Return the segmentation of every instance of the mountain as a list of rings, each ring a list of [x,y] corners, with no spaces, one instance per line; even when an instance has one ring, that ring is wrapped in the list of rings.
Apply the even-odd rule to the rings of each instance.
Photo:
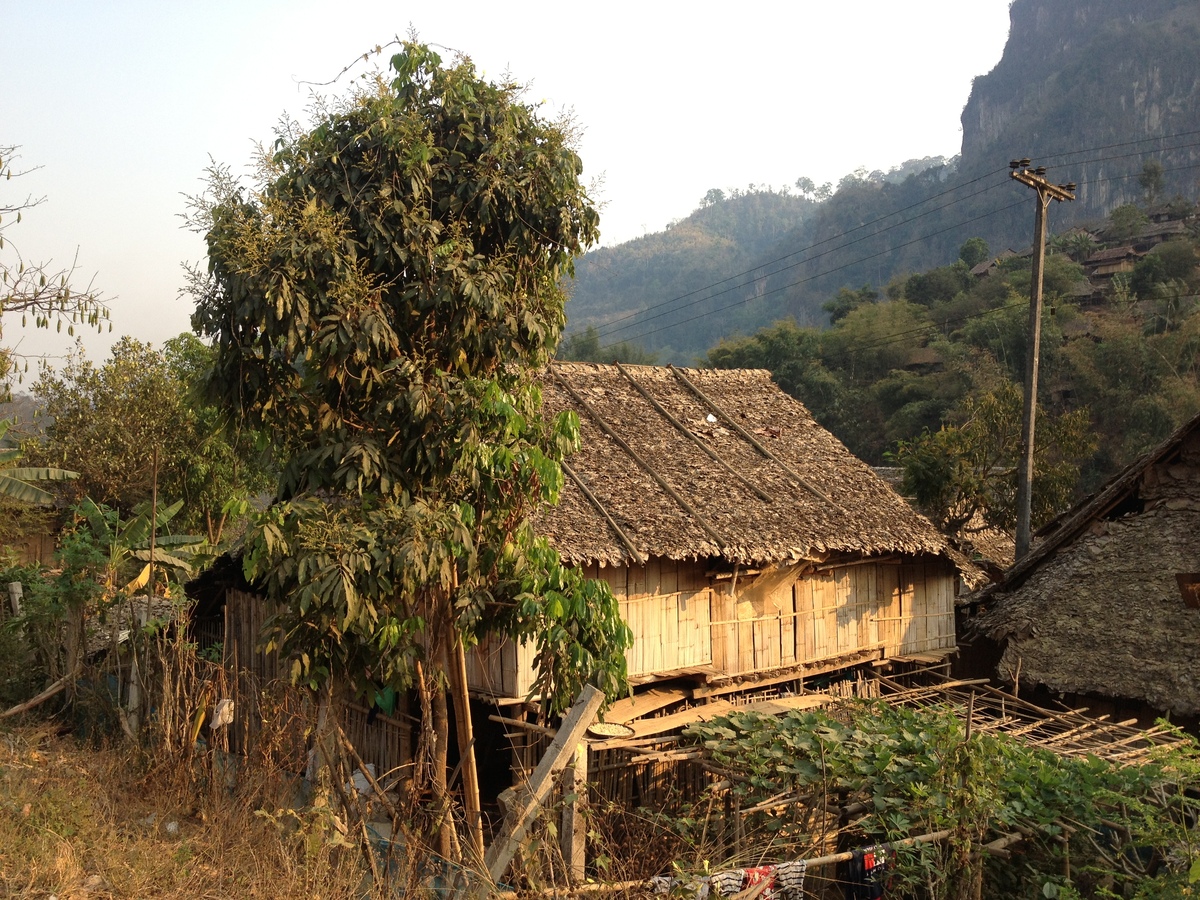
[[[732,275],[751,269],[780,241],[797,230],[818,206],[813,200],[781,191],[754,189],[710,192],[693,213],[662,230],[613,247],[593,250],[576,263],[576,275],[567,309],[571,333],[592,325],[600,329],[605,345],[620,342],[713,309],[725,294],[718,293],[730,284],[717,284]],[[708,316],[682,331],[673,327],[657,333],[651,345],[665,356],[678,357],[672,343],[677,334],[687,336],[680,352],[700,353],[726,333],[728,322]],[[671,311],[669,315],[654,318],[663,309]],[[680,300],[661,308],[664,301]]]
[[[894,278],[952,262],[967,239],[981,236],[994,253],[1030,245],[1034,194],[1008,177],[1008,160],[1027,156],[1048,167],[1051,180],[1078,183],[1076,201],[1053,206],[1050,223],[1053,232],[1100,219],[1118,205],[1148,199],[1139,178],[1147,163],[1162,166],[1158,197],[1193,196],[1200,171],[1200,4],[1191,0],[1013,0],[1010,33],[1002,59],[991,72],[976,79],[962,115],[962,155],[952,162],[935,159],[906,164],[889,174],[857,172],[842,179],[835,194],[823,202],[771,192],[751,192],[722,199],[711,195],[699,210],[663,232],[589,254],[581,261],[574,296],[567,309],[571,332],[597,325],[603,344],[631,341],[658,353],[661,360],[692,361],[724,336],[750,333],[780,318],[791,317],[801,324],[824,325],[829,319],[822,307],[842,286],[883,288]]]

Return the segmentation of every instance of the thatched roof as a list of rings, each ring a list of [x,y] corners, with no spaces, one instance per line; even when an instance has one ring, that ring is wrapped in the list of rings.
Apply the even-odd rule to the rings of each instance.
[[[1020,681],[1043,684],[1055,690],[1144,700],[1158,709],[1187,715],[1200,713],[1200,611],[1186,607],[1175,574],[1200,572],[1200,420],[1198,416],[1047,528],[1044,539],[998,583],[972,598],[990,608],[975,621],[975,628],[1006,644],[999,674],[1011,681],[1020,665]]]
[[[714,557],[743,564],[763,564],[806,559],[823,560],[833,554],[946,554],[946,542],[933,527],[815,420],[802,404],[783,393],[764,370],[700,370],[657,367],[555,363],[542,377],[546,413],[573,409],[580,417],[582,449],[567,461],[567,478],[559,506],[541,512],[537,526],[568,562],[619,565],[650,557],[689,559]]]

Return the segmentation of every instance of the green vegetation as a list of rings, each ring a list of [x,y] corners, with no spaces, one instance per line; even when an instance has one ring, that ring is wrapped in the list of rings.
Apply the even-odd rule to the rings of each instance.
[[[79,473],[68,470],[52,467],[33,467],[13,465],[25,455],[19,447],[7,447],[0,450],[0,496],[20,504],[33,504],[43,506],[53,505],[55,495],[36,486],[30,482],[47,481],[62,481],[77,478]],[[0,446],[1,448],[13,423],[7,420],[0,420]]]
[[[853,846],[949,830],[948,840],[901,849],[891,888],[899,895],[938,898],[1083,897],[1173,897],[1186,895],[1200,878],[1200,847],[1191,824],[1200,808],[1195,792],[1200,785],[1200,750],[1193,743],[1165,752],[1150,764],[1121,767],[1093,758],[1063,758],[1002,735],[978,733],[970,737],[952,710],[910,710],[879,702],[852,702],[831,713],[794,711],[778,717],[749,712],[732,714],[686,728],[685,742],[703,749],[706,761],[731,780],[741,810],[763,805],[746,826],[748,839],[770,843],[780,858],[823,855],[824,842],[837,825],[813,810],[852,806],[858,810],[848,838]],[[1013,832],[1022,836],[1019,861],[977,853],[980,844]]]
[[[582,339],[587,328],[598,328],[599,343],[594,361],[610,362],[615,352],[624,361],[634,361],[631,349],[609,346],[625,344],[645,348],[659,358],[687,362],[734,327],[753,327],[757,319],[743,321],[737,316],[709,316],[689,326],[673,328],[648,341],[637,337],[647,330],[715,309],[729,300],[730,295],[717,293],[731,285],[721,284],[713,291],[708,287],[752,268],[817,208],[813,199],[766,187],[753,186],[746,190],[711,190],[690,215],[663,230],[619,245],[595,249],[580,259],[567,308],[572,332],[566,342]],[[668,304],[660,310],[670,314],[641,325],[642,316],[627,319],[623,317],[680,297],[691,301],[683,315],[668,313],[676,304]],[[573,351],[572,359],[588,358]]]
[[[109,359],[98,365],[87,359],[79,347],[59,370],[44,368],[31,390],[47,422],[44,435],[27,441],[24,448],[32,459],[78,470],[79,478],[70,484],[69,494],[76,502],[86,496],[129,515],[151,497],[156,478],[160,495],[184,502],[179,524],[186,530],[203,532],[214,546],[221,542],[230,513],[244,512],[250,499],[270,485],[270,463],[260,450],[261,438],[245,429],[222,430],[217,407],[198,398],[197,389],[213,353],[193,335],[183,334],[168,342],[162,351],[127,337],[114,344]]]
[[[856,291],[844,288],[825,305],[832,323],[825,331],[783,320],[746,338],[725,341],[710,351],[708,361],[716,367],[768,367],[780,387],[799,399],[858,456],[876,465],[892,460],[905,467],[906,487],[932,517],[952,527],[983,511],[996,524],[1011,524],[1019,437],[1020,386],[1024,376],[1030,271],[1029,260],[1010,256],[984,277],[969,276],[965,258],[976,255],[979,245],[968,240],[955,263],[890,282],[883,300],[868,286]],[[1082,267],[1063,251],[1047,256],[1044,276],[1045,298],[1039,405],[1042,410],[1036,466],[1037,521],[1045,522],[1082,490],[1089,489],[1162,439],[1200,409],[1200,274],[1194,238],[1182,237],[1154,247],[1127,276],[1114,278],[1101,299],[1079,306],[1075,288],[1085,284]],[[1094,236],[1076,234],[1051,246],[1097,245]]]
[[[1160,0],[1140,5],[1135,16],[1119,0],[1016,0],[1011,11],[1013,29],[1003,57],[992,72],[976,78],[964,113],[962,155],[951,161],[937,158],[910,161],[888,173],[859,170],[842,177],[835,192],[802,176],[796,183],[797,197],[786,190],[709,191],[693,214],[658,233],[588,253],[579,264],[580,277],[568,310],[573,334],[595,324],[603,346],[626,341],[669,361],[690,364],[719,340],[751,334],[785,317],[802,326],[823,326],[822,305],[844,285],[884,285],[955,259],[968,239],[980,239],[962,260],[970,269],[985,244],[993,255],[1029,246],[1031,197],[1009,179],[1005,163],[1018,151],[1050,167],[1050,179],[1081,185],[1076,202],[1055,204],[1050,222],[1059,231],[1099,220],[1118,206],[1145,202],[1171,205],[1196,191],[1192,136],[1200,129],[1200,111],[1192,89],[1200,78],[1200,8],[1187,0]],[[1117,234],[1132,234],[1139,224],[1116,217]]]

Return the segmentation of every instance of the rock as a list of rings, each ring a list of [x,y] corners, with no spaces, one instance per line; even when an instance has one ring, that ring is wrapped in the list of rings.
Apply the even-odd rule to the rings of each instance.
[[[180,827],[178,821],[168,821],[164,827],[167,834],[173,837],[178,835],[180,831]]]
[[[111,886],[102,875],[94,874],[85,879],[82,887],[85,892],[107,892],[111,891]]]

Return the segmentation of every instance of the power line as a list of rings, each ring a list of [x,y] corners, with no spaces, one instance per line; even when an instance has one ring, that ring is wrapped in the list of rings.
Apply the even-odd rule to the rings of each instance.
[[[598,331],[602,332],[619,322],[639,316],[646,312],[671,304],[735,280],[754,275],[763,269],[847,236],[870,226],[879,224],[887,219],[948,195],[1007,170],[997,169],[975,178],[935,195],[928,197],[902,208],[838,234],[791,252],[782,256],[757,265],[752,268],[669,299],[654,304],[641,310],[625,314],[599,327]],[[922,214],[926,215],[982,193],[977,192]],[[759,277],[768,277],[795,266],[788,266]],[[744,285],[734,285],[730,290]],[[819,254],[806,262],[825,254]],[[728,292],[723,291],[714,296]],[[883,233],[882,230],[873,234]],[[840,249],[840,246],[832,249]]]
[[[752,297],[740,299],[719,308],[701,313],[674,323],[670,323],[634,336],[628,340],[633,341],[713,315],[723,312],[752,301],[764,298],[815,279],[834,273],[858,264],[929,239],[971,223],[985,219],[1021,205],[1020,201],[1008,205],[922,236],[901,244],[851,261],[839,266],[794,281]],[[609,349],[614,345],[605,345],[601,350]]]
[[[924,217],[948,208],[958,203],[978,197],[1001,186],[1002,182],[998,182],[983,189],[956,199],[937,207],[934,207],[919,214],[894,225],[857,237],[853,239],[829,248],[822,252],[779,268],[770,272],[764,272],[760,277],[764,278],[771,277],[798,267],[804,264],[813,262],[827,255],[853,246],[871,238],[879,236],[886,233],[899,225],[914,222]],[[676,312],[693,304],[686,304],[673,310],[668,309],[647,317],[640,319],[636,322],[628,324],[602,334],[602,336],[611,338],[615,334],[633,327],[639,326],[659,318],[672,312]],[[779,262],[802,253],[833,241],[859,230],[864,226],[857,226],[856,228],[840,234],[804,248],[786,256],[771,262]],[[730,287],[694,301],[692,302],[699,302],[702,300],[711,300],[738,289],[750,286],[750,282],[736,284]],[[657,304],[640,311],[632,315],[636,316],[676,301],[672,300]],[[755,272],[760,268],[764,268],[772,263],[767,263],[760,267],[756,267],[751,273]],[[692,294],[698,293],[706,288],[696,289]],[[914,204],[911,206],[917,206],[921,204]],[[874,257],[867,257],[864,259],[869,259]],[[719,281],[717,284],[724,283]],[[981,179],[975,179],[976,182]],[[630,318],[629,315],[624,318]],[[601,331],[604,329],[597,329]]]
[[[615,335],[632,327],[644,325],[672,312],[693,305],[701,299],[711,300],[743,287],[750,287],[750,282],[735,284],[673,310],[664,310],[652,316],[645,316],[646,313],[672,305],[724,284],[750,276],[757,278],[772,277],[806,263],[812,262],[828,254],[854,245],[871,237],[881,235],[892,229],[909,223],[968,199],[980,196],[1000,185],[993,185],[928,210],[903,221],[842,243],[823,252],[772,271],[762,271],[773,265],[837,240],[898,215],[944,197],[991,177],[1004,170],[994,170],[942,192],[892,212],[852,229],[758,265],[751,269],[728,277],[713,283],[626,314],[597,328],[599,336],[611,339]],[[1063,156],[1088,154],[1147,143],[1200,135],[1200,130],[1123,142],[1059,154]],[[1077,161],[1079,164],[1096,163],[1143,155],[1139,152]],[[830,274],[852,265],[877,257],[882,254],[874,254],[821,274]],[[1193,142],[1163,149],[1162,153],[1200,146],[1200,142]],[[1093,184],[1137,176],[1125,175],[1079,183],[1084,184]],[[633,341],[664,329],[660,328],[622,340]],[[1163,171],[1175,171],[1193,167],[1170,167]],[[808,278],[785,286],[790,287],[812,279]],[[678,325],[695,320],[694,317],[674,324]],[[758,296],[767,296],[778,291],[772,291]],[[758,297],[752,297],[739,302],[747,302]],[[723,311],[731,307],[727,306],[713,312]],[[627,324],[613,327],[624,320]],[[968,224],[972,219],[959,225]],[[635,318],[638,322],[628,322]],[[612,342],[605,347],[612,347]]]
[[[712,310],[633,335],[620,342],[605,344],[600,350],[611,349],[619,343],[634,342],[666,330],[684,325],[772,295],[859,264],[975,222],[991,217],[1020,205],[1018,202],[966,220],[895,246],[850,261],[844,264],[788,283],[757,295],[746,297]],[[609,337],[635,325],[642,325],[673,312],[679,312],[695,304],[698,300],[676,309],[664,311],[611,332],[604,336]],[[838,246],[803,262],[810,262],[836,250],[844,249],[870,237],[879,236],[897,225],[889,227]],[[1092,185],[1138,177],[1138,173],[1127,173],[1079,183]],[[1163,168],[1164,173],[1190,170],[1200,167],[1199,163],[1189,165]],[[960,199],[961,200],[983,195],[999,185],[994,185]],[[700,299],[712,299],[730,292],[734,287]],[[1200,146],[1200,142],[1193,144],[1183,145],[1172,149],[1185,149],[1196,146]],[[796,267],[797,264],[779,269],[773,275]],[[1089,162],[1107,161],[1111,158],[1099,158]],[[938,208],[947,208],[960,200],[957,200]],[[915,221],[919,216],[908,220],[904,224]],[[647,311],[663,304],[658,304],[648,308]],[[1124,158],[1118,155],[1112,158]]]
[[[1037,153],[1038,158],[1051,159],[1056,159],[1090,153],[1160,141],[1172,140],[1178,138],[1200,136],[1200,130],[1194,130],[1166,135],[1144,138],[1080,150]],[[1163,151],[1175,149],[1184,149],[1197,145],[1191,144],[1170,148],[1159,148]],[[1140,152],[1136,154],[1127,154],[1115,157],[1106,157],[1096,161],[1105,161],[1130,155],[1141,155]]]

